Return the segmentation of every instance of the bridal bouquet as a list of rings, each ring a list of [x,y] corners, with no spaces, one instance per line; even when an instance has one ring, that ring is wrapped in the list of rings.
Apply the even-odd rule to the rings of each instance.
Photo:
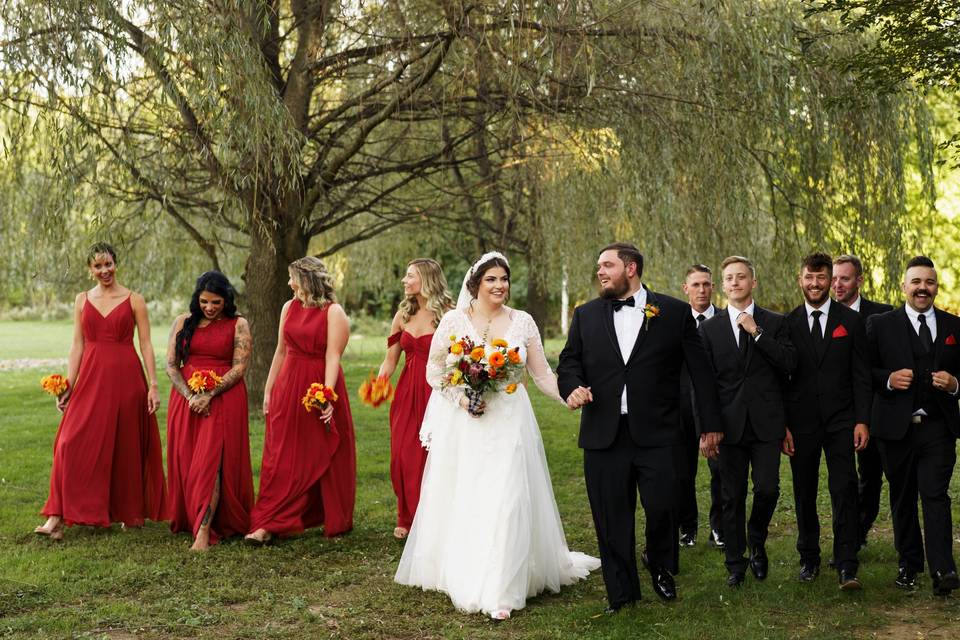
[[[59,397],[61,395],[66,391],[69,385],[67,378],[59,374],[52,374],[42,378],[40,383],[43,390],[51,395]]]
[[[212,370],[196,370],[186,382],[187,386],[195,393],[203,393],[214,390],[222,381],[222,377]]]
[[[442,379],[442,387],[455,387],[462,386],[469,402],[468,411],[474,415],[481,415],[482,396],[487,391],[511,393],[515,392],[524,368],[518,347],[511,348],[505,340],[499,339],[492,340],[489,346],[485,344],[475,344],[471,338],[451,336]]]

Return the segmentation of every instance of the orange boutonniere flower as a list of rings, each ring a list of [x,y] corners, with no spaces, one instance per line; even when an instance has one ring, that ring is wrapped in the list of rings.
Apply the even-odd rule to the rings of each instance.
[[[186,382],[188,387],[195,393],[202,393],[211,391],[217,387],[222,380],[222,377],[212,370],[196,370]]]
[[[479,362],[483,359],[485,355],[485,351],[483,346],[477,346],[472,349],[470,353],[470,358],[475,362]]]
[[[656,305],[648,303],[644,306],[643,312],[645,317],[644,330],[648,329],[651,321],[656,318],[660,316],[660,308]]]
[[[59,397],[61,395],[68,389],[69,385],[67,378],[59,374],[52,374],[42,378],[40,383],[43,390],[51,395]]]
[[[504,354],[499,351],[495,351],[489,356],[488,361],[489,365],[494,369],[498,368],[503,366],[506,360]]]

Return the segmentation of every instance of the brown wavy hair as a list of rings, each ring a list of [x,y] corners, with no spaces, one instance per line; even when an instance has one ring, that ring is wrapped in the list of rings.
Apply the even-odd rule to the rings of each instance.
[[[427,258],[419,258],[409,262],[407,266],[413,266],[419,274],[421,281],[421,294],[426,300],[426,308],[434,314],[433,327],[437,327],[441,318],[446,312],[454,307],[454,303],[450,294],[447,283],[440,265],[437,261]],[[419,310],[419,303],[416,296],[410,296],[401,301],[399,307],[402,323],[406,324]]]
[[[297,297],[306,307],[322,307],[328,304],[336,302],[334,291],[333,279],[323,262],[319,258],[312,256],[306,256],[291,263],[288,268],[291,278],[298,287]]]

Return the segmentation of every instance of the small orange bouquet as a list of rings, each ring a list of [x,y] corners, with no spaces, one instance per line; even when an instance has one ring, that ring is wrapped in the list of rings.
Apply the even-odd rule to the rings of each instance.
[[[222,377],[212,370],[196,370],[186,382],[188,387],[195,393],[203,393],[214,390],[222,381]]]
[[[327,405],[337,401],[339,397],[333,388],[315,382],[311,384],[301,401],[305,409],[308,413],[314,410],[322,411]],[[325,426],[328,433],[330,430],[329,421]]]
[[[40,382],[41,388],[48,394],[58,397],[64,393],[69,387],[69,383],[66,377],[59,374],[53,374],[43,377]]]
[[[360,398],[363,403],[374,408],[378,407],[385,402],[389,402],[393,400],[394,396],[394,389],[388,378],[384,376],[379,377],[371,370],[367,379],[360,385],[358,393]]]

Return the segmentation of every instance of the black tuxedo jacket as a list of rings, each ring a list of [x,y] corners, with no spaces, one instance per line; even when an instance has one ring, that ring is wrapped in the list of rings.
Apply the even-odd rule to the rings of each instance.
[[[788,425],[794,433],[810,433],[823,429],[834,431],[853,428],[856,423],[869,423],[872,398],[870,367],[867,352],[865,324],[860,314],[833,300],[827,315],[823,347],[818,351],[815,347],[809,326],[805,304],[798,306],[786,317],[791,339],[797,352],[797,365],[788,382],[785,397]]]
[[[891,311],[895,308],[892,305],[871,301],[861,296],[860,301],[860,307],[859,312],[864,320],[870,316]]]
[[[713,373],[687,303],[647,289],[647,303],[659,307],[659,316],[645,320],[626,364],[620,352],[613,321],[613,307],[609,300],[598,298],[575,309],[565,346],[561,353],[557,369],[560,394],[565,399],[578,386],[590,387],[594,401],[582,407],[579,440],[580,448],[596,450],[609,448],[616,438],[620,416],[621,394],[626,384],[630,435],[637,445],[647,447],[674,445],[681,443],[683,430],[681,412],[680,369],[685,362],[691,376],[702,418],[702,431],[719,433],[723,429],[718,419],[717,396]]]
[[[911,332],[916,333],[903,306],[892,311],[872,316],[867,320],[867,337],[874,393],[870,425],[872,435],[883,439],[898,440],[904,437],[910,427],[918,378],[911,343]],[[944,370],[960,378],[960,318],[936,308],[937,336],[933,349],[933,371]],[[934,396],[948,427],[955,436],[960,436],[960,409],[958,405],[958,397],[941,390],[934,390]],[[906,390],[889,390],[887,385],[891,372],[904,368],[914,370],[914,383]]]
[[[717,377],[717,384],[724,427],[724,441],[735,444],[741,440],[748,419],[758,439],[765,442],[783,438],[785,434],[786,416],[783,403],[782,386],[796,366],[797,354],[790,340],[787,324],[783,315],[755,306],[754,320],[764,333],[758,339],[748,338],[751,342],[746,359],[742,358],[728,316],[728,309],[717,312],[714,317],[701,324],[700,331]]]

